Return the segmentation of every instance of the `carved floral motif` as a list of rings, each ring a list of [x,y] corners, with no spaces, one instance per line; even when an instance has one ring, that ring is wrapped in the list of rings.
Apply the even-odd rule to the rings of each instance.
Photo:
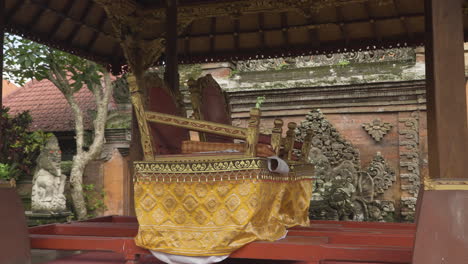
[[[380,142],[383,137],[391,130],[392,126],[390,123],[386,123],[384,122],[379,118],[376,119],[371,122],[373,123],[363,123],[362,126],[365,131],[377,142]]]
[[[395,172],[389,167],[381,153],[377,152],[376,156],[373,159],[366,171],[372,177],[374,184],[374,190],[376,194],[382,194],[392,186],[396,179]]]

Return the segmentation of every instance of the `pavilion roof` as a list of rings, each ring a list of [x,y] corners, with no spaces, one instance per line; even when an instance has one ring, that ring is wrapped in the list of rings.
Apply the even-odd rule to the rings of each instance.
[[[22,87],[19,88],[4,98],[4,105],[10,108],[10,114],[15,115],[24,111],[29,111],[33,121],[30,127],[31,130],[40,130],[53,132],[64,131],[74,131],[74,116],[71,108],[67,102],[64,96],[54,84],[48,80],[42,80],[40,81],[32,80]],[[93,112],[95,112],[96,108],[94,97],[91,91],[84,87],[75,94],[76,101],[84,114],[84,128],[88,130],[92,129]]]
[[[190,20],[186,27],[179,26],[179,60],[183,63],[189,63],[299,55],[319,53],[385,48],[424,44],[424,0],[233,0],[179,0],[178,17],[180,24]],[[102,6],[93,0],[5,0],[5,16],[7,31],[12,32],[62,50],[74,53],[101,63],[119,65],[126,64],[123,52],[119,44],[119,40],[107,15]],[[122,7],[120,11],[126,15],[142,17],[133,21],[144,29],[144,39],[155,39],[163,37],[165,27],[164,22],[165,11],[162,0],[113,0]],[[464,25],[468,29],[468,12],[464,9]]]

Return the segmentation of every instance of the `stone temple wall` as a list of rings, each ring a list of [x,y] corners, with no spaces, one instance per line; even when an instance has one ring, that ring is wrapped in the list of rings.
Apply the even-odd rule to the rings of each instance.
[[[424,109],[408,111],[403,110],[388,112],[348,112],[332,113],[321,110],[312,111],[312,113],[320,112],[321,118],[310,121],[310,113],[299,116],[291,116],[285,111],[274,116],[262,118],[263,131],[267,133],[272,129],[274,118],[281,118],[286,122],[295,122],[301,127],[308,127],[325,122],[327,125],[318,128],[325,130],[314,132],[336,140],[329,142],[331,151],[327,154],[329,162],[334,162],[325,174],[339,174],[339,170],[348,170],[347,166],[340,166],[346,159],[341,154],[345,152],[358,156],[351,160],[354,170],[350,169],[353,176],[353,185],[355,190],[350,193],[350,198],[358,198],[366,201],[367,210],[374,211],[373,215],[367,214],[365,220],[376,221],[382,221],[409,222],[413,221],[416,201],[420,181],[427,173],[427,138],[426,113]],[[322,218],[331,219],[349,219],[364,220],[364,215],[358,215],[354,217],[344,213],[329,212]],[[365,178],[357,179],[363,172],[370,175],[374,184],[373,190],[368,188],[369,182]],[[312,162],[320,163],[320,156],[324,153],[315,151],[312,155]],[[246,126],[246,119],[235,119],[237,125]],[[321,145],[328,141],[324,139],[317,140],[316,145],[321,151]],[[335,137],[331,137],[330,128],[334,128]],[[364,190],[359,190],[359,179],[363,186]],[[336,142],[337,137],[341,138],[341,142]],[[314,218],[320,218],[316,212]],[[339,157],[333,159],[334,154]],[[335,207],[339,209],[345,205]],[[332,179],[327,179],[330,183]],[[319,200],[323,200],[315,196]]]
[[[202,74],[210,73],[228,93],[232,110],[233,125],[246,126],[249,111],[258,96],[265,96],[266,100],[262,107],[262,118],[261,127],[264,133],[270,133],[275,118],[282,118],[285,123],[294,122],[304,127],[317,126],[315,134],[323,136],[316,138],[311,160],[317,164],[318,173],[311,214],[312,218],[381,221],[412,221],[414,217],[415,203],[419,188],[420,179],[427,174],[427,142],[424,58],[420,49],[393,50],[342,54],[245,62],[202,65]],[[313,118],[314,113],[321,116]]]

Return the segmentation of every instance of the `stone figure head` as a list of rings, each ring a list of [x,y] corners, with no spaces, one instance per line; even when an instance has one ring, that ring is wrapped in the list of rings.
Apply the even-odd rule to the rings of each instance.
[[[61,175],[60,174],[61,152],[57,138],[52,134],[49,138],[46,144],[42,150],[38,158],[37,164],[39,168],[42,168],[52,173],[57,176]]]

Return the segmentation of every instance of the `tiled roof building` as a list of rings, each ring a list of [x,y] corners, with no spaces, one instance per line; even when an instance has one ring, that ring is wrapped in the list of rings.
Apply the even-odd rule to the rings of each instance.
[[[2,98],[3,98],[7,96],[18,88],[16,85],[11,82],[6,80],[2,80],[3,84],[2,95],[1,94]]]
[[[23,87],[17,89],[4,98],[4,105],[10,108],[10,113],[14,115],[20,112],[28,110],[33,119],[30,129],[35,130],[39,129],[45,131],[55,132],[74,131],[74,116],[71,108],[68,104],[64,96],[54,84],[48,80],[44,80],[38,81],[34,80],[29,82]],[[84,114],[84,121],[85,129],[92,129],[92,120],[93,112],[96,108],[94,97],[92,93],[88,89],[84,88],[75,94],[75,98]]]

